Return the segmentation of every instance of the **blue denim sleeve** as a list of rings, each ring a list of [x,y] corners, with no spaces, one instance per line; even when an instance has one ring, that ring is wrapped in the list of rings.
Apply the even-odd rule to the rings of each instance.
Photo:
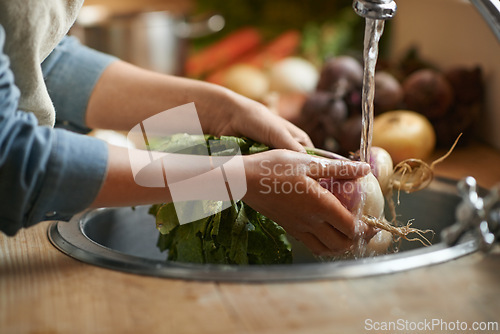
[[[118,58],[97,51],[89,48],[83,45],[74,37],[66,36],[42,63],[42,69],[45,81],[48,91],[56,110],[56,126],[77,132],[84,133],[90,131],[85,122],[85,114],[88,102],[92,91],[97,81],[105,68]]]
[[[9,59],[3,52],[5,33],[0,24],[0,230],[8,235],[13,235],[21,228],[30,226],[44,219],[47,213],[53,214],[55,212],[62,216],[70,216],[86,208],[92,203],[101,187],[106,171],[108,154],[106,144],[100,140],[61,129],[54,129],[38,125],[34,115],[17,110],[20,93],[14,82],[14,76],[9,67]]]

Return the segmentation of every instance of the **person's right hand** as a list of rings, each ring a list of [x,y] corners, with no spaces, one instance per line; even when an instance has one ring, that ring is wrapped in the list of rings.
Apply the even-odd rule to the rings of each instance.
[[[352,248],[357,238],[363,237],[369,240],[377,231],[361,222],[356,222],[355,218],[339,201],[332,193],[320,186],[317,179],[332,177],[339,179],[352,179],[364,176],[370,172],[369,165],[362,163],[343,160],[333,160],[311,156],[307,154],[286,150],[273,150],[244,157],[245,169],[247,184],[247,192],[243,200],[253,208],[276,222],[284,228],[288,234],[303,242],[315,255],[335,255],[343,253]]]

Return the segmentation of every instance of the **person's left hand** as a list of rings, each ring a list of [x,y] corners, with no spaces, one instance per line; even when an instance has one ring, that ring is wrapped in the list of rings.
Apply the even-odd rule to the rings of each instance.
[[[304,146],[312,147],[314,146],[308,135],[302,130],[290,122],[279,116],[271,112],[267,107],[260,103],[228,90],[227,90],[223,96],[219,105],[210,112],[210,117],[204,117],[204,125],[208,127],[210,133],[218,136],[223,135],[244,136],[267,145],[273,148],[286,149],[301,152],[305,152]]]

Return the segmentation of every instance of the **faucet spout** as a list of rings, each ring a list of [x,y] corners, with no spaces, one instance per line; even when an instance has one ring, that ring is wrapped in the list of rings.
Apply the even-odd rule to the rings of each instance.
[[[383,20],[387,20],[392,18],[396,12],[397,6],[394,0],[353,0],[353,8],[356,13],[361,16],[367,18]]]

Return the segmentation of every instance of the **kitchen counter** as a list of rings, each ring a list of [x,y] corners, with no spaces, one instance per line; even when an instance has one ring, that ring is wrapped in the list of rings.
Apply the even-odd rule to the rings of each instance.
[[[66,256],[51,245],[47,237],[48,222],[43,222],[10,238],[0,234],[0,333],[248,333],[359,333],[374,330],[384,322],[395,321],[402,326],[423,326],[435,323],[434,331],[446,333],[459,322],[472,326],[474,322],[495,322],[500,327],[500,246],[489,254],[476,253],[444,264],[376,277],[291,283],[245,284],[186,281],[143,276],[108,270],[83,263]],[[435,174],[455,178],[461,178],[468,175],[476,177],[480,185],[488,188],[500,182],[500,153],[477,143],[457,150],[447,160],[437,166]]]

